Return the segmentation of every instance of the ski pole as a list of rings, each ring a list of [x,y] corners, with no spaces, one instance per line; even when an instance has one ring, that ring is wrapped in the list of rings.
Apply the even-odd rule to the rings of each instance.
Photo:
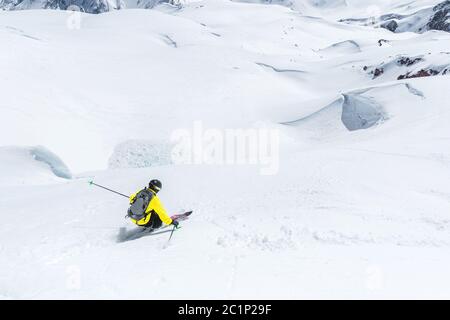
[[[93,181],[89,181],[89,184],[92,185],[99,187],[114,193],[120,195],[124,197],[128,198],[130,197],[126,195],[121,193],[108,188],[95,183]]]
[[[178,228],[174,225],[174,226],[171,232],[168,242],[170,242],[170,241],[175,230],[176,229]]]
[[[171,232],[168,242],[171,240],[173,233],[174,232],[176,227],[174,226]]]

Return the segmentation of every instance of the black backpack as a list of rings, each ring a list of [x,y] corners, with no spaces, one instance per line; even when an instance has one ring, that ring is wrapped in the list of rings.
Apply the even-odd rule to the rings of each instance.
[[[147,214],[145,212],[150,202],[153,198],[154,194],[149,190],[145,188],[137,193],[134,201],[128,210],[128,212],[127,216],[137,221],[138,221],[146,217]]]

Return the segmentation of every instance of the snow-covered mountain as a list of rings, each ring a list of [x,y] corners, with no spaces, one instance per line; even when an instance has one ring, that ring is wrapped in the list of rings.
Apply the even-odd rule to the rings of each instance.
[[[0,298],[129,298],[203,298],[449,298],[450,198],[450,76],[450,33],[439,30],[427,31],[402,19],[397,20],[401,33],[379,27],[386,14],[431,16],[438,1],[330,1],[296,1],[274,4],[220,0],[203,0],[178,6],[162,3],[151,9],[112,10],[98,15],[62,10],[0,10],[0,193]],[[124,217],[129,205],[125,198],[88,184],[91,180],[128,195],[147,184],[154,177],[164,182],[160,197],[170,213],[191,209],[195,211],[168,243],[168,233],[118,243],[121,228],[134,228]],[[259,141],[243,145],[245,150],[260,151],[239,161],[239,147],[227,149],[224,144],[243,134],[245,143],[253,133]],[[120,6],[111,2],[81,2],[87,13]],[[179,142],[182,138],[195,149],[188,162]],[[152,270],[139,275],[129,270]],[[371,18],[374,23],[358,20]]]
[[[9,10],[43,9],[66,10],[79,11],[87,13],[97,14],[111,11],[129,8],[143,8],[148,9],[153,7],[160,3],[164,3],[181,4],[177,0],[171,1],[173,0],[0,0],[0,9]]]
[[[69,10],[78,10],[89,13],[101,13],[109,11],[113,9],[117,9],[120,5],[120,1],[110,0],[0,0],[0,8],[3,8],[5,10],[15,10],[38,9],[46,9]]]
[[[393,32],[417,32],[421,33],[432,30],[438,30],[450,32],[450,1],[446,0],[433,5],[429,5],[417,10],[412,11],[408,6],[404,12],[400,11],[382,14],[382,15],[373,16],[358,18],[343,19],[342,21],[353,23],[358,23],[364,25],[371,25],[383,27]]]
[[[351,0],[234,0],[249,3],[277,5],[285,6],[306,14],[325,14],[335,16],[349,11],[358,12],[363,16],[342,19],[339,21],[382,27],[394,32],[422,32],[434,30],[450,31],[450,1],[434,0],[416,1],[396,0],[398,1],[384,0],[380,1],[370,0],[357,1]],[[160,4],[167,3],[180,7],[197,0],[0,0],[0,9],[7,10],[42,9],[73,10],[96,14],[116,10],[135,8],[151,9]],[[417,3],[421,3],[420,9],[413,10],[417,7]]]

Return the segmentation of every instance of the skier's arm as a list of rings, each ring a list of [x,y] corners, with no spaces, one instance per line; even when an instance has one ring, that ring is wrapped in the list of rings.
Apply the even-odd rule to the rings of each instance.
[[[167,213],[158,197],[156,195],[152,200],[150,204],[151,209],[155,211],[158,215],[162,222],[166,224],[166,225],[170,225],[172,223],[172,219],[170,217]]]
[[[133,204],[135,200],[137,193],[135,193],[131,195],[130,198],[130,204]]]

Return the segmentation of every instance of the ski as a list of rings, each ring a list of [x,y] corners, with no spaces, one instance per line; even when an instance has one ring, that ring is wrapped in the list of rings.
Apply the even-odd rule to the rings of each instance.
[[[169,232],[173,230],[164,230],[171,225],[165,225],[156,229],[139,227],[128,231],[125,227],[119,228],[119,233],[117,237],[117,241],[119,243],[138,239],[147,236],[152,235],[156,235]],[[188,211],[180,214],[175,214],[171,216],[171,220],[182,221],[187,220],[189,216],[194,212],[192,211]]]
[[[188,211],[186,212],[185,212],[181,214],[176,214],[172,216],[171,217],[172,220],[182,221],[187,219],[193,212],[194,211]]]

